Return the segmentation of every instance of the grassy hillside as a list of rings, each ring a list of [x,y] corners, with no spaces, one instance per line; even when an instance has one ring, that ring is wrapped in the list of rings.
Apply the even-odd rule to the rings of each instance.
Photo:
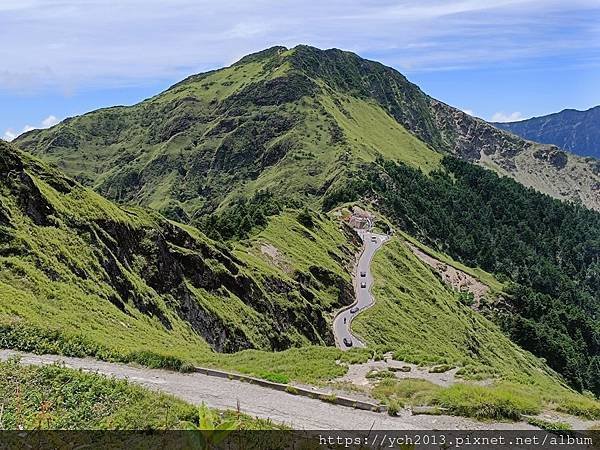
[[[199,417],[198,408],[170,396],[153,392],[126,382],[55,366],[44,366],[40,367],[24,366],[13,360],[5,363],[0,363],[0,397],[2,401],[2,413],[0,421],[2,430],[32,429],[51,430],[118,430],[185,429],[185,422],[198,423]],[[254,419],[230,411],[225,414],[225,419],[230,418],[235,421],[237,429],[272,429],[276,427],[267,421]]]
[[[599,392],[600,365],[598,360],[600,289],[598,282],[598,237],[600,233],[600,214],[576,204],[564,203],[526,188],[511,180],[447,156],[442,162],[445,171],[432,172],[429,176],[407,166],[381,160],[363,170],[365,183],[350,185],[345,194],[338,192],[333,199],[371,196],[381,210],[401,228],[441,251],[469,266],[482,268],[509,283],[503,291],[505,299],[489,313],[517,343],[548,361],[549,365],[562,374],[578,389]]]
[[[600,207],[595,191],[600,178],[596,167],[581,159],[530,143],[432,99],[395,70],[346,52],[300,46],[290,50],[277,47],[252,55],[227,68],[190,77],[157,96],[130,107],[108,108],[70,119],[48,130],[36,130],[22,136],[16,141],[20,147],[58,165],[63,170],[112,200],[152,207],[177,220],[192,223],[204,214],[213,212],[239,195],[249,197],[259,190],[271,190],[289,204],[306,200],[315,202],[342,178],[349,176],[359,163],[381,156],[429,171],[439,166],[440,154],[451,153],[467,160],[481,163],[559,198],[578,199],[590,207]]]
[[[463,374],[472,378],[492,376],[507,383],[529,384],[562,395],[572,394],[546,365],[511,342],[507,336],[546,360],[576,388],[598,391],[598,338],[597,215],[582,206],[558,202],[493,173],[443,155],[449,153],[483,164],[560,198],[573,198],[595,208],[598,173],[587,162],[519,139],[428,97],[398,72],[350,53],[301,46],[291,50],[278,47],[247,57],[228,68],[190,77],[161,94],[131,107],[109,108],[67,120],[52,129],[27,132],[17,144],[60,167],[92,190],[32,157],[0,143],[0,220],[0,345],[35,351],[61,352],[185,369],[187,362],[231,368],[267,378],[321,382],[343,374],[349,361],[365,361],[372,350],[342,352],[332,347],[331,321],[335,310],[354,301],[350,273],[359,244],[351,230],[325,214],[338,203],[360,200],[441,255],[447,254],[506,297],[489,320],[467,307],[400,243],[393,243],[378,256],[376,272],[386,284],[377,287],[378,304],[355,323],[356,331],[377,349],[391,349],[404,360],[461,365]]]
[[[56,351],[58,339],[73,352],[110,356],[114,353],[135,359],[139,353],[148,350],[188,359],[195,359],[214,350],[228,352],[249,348],[280,350],[296,345],[333,343],[329,324],[330,312],[351,301],[350,281],[346,267],[352,258],[353,248],[343,231],[333,228],[326,218],[315,220],[315,230],[307,230],[297,222],[293,213],[280,219],[298,234],[298,246],[313,245],[311,235],[319,236],[323,227],[331,241],[328,254],[313,252],[315,259],[305,258],[304,263],[288,270],[271,269],[265,255],[230,249],[212,241],[195,229],[167,221],[155,213],[129,208],[120,208],[51,169],[1,143],[0,169],[7,176],[0,181],[0,314],[3,329],[2,344]]]
[[[359,315],[352,325],[354,331],[371,346],[383,351],[391,351],[397,360],[436,367],[459,368],[458,374],[462,379],[476,382],[443,388],[421,380],[398,381],[391,378],[383,379],[374,389],[374,395],[394,407],[413,404],[430,404],[447,408],[454,414],[489,419],[502,419],[519,420],[521,414],[537,414],[546,409],[553,409],[596,419],[600,417],[600,402],[577,394],[567,387],[558,375],[540,359],[522,349],[510,340],[497,325],[461,302],[459,293],[444,285],[435,273],[412,253],[403,239],[394,238],[375,255],[373,266],[375,305]],[[487,380],[485,386],[477,385],[477,380]]]
[[[523,351],[510,341],[498,327],[468,306],[461,303],[458,294],[444,285],[431,269],[418,259],[401,239],[395,238],[377,253],[374,260],[373,273],[376,281],[373,290],[377,303],[353,322],[353,329],[369,343],[389,347],[398,359],[419,364],[447,364],[463,368],[464,375],[478,377],[510,377],[525,374],[551,374],[537,359]]]

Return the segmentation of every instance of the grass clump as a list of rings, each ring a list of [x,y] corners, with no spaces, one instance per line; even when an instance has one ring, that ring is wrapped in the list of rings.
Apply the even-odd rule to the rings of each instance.
[[[374,388],[372,393],[374,397],[389,406],[395,404],[401,407],[409,405],[426,405],[430,404],[434,401],[436,393],[440,390],[440,387],[426,380],[412,378],[399,380],[387,378],[380,381]]]
[[[402,408],[403,406],[401,403],[396,400],[391,400],[387,405],[387,411],[388,415],[393,416],[397,416],[399,412]]]
[[[298,395],[299,393],[298,389],[295,387],[291,385],[287,385],[289,386],[286,386],[285,391],[286,392],[293,395]]]
[[[324,394],[319,397],[320,399],[321,400],[326,402],[335,404],[337,401],[337,395],[333,393],[329,393],[331,394]]]
[[[260,374],[260,378],[269,381],[276,383],[284,384],[288,384],[290,380],[287,376],[282,374],[270,372],[264,372]]]
[[[541,429],[552,432],[561,431],[569,431],[573,429],[570,424],[562,422],[555,422],[549,421],[534,417],[532,417],[527,419],[527,423],[528,423]]]
[[[388,369],[384,369],[386,370],[371,370],[367,373],[366,378],[369,379],[380,379],[391,378],[395,378],[395,376],[394,372]]]
[[[463,384],[458,384],[438,391],[434,399],[434,404],[448,409],[452,414],[480,419],[505,420],[511,420],[516,421],[521,420],[522,415],[537,414],[541,412],[542,404],[539,397],[517,386],[507,386],[503,385],[486,387],[482,386]]]

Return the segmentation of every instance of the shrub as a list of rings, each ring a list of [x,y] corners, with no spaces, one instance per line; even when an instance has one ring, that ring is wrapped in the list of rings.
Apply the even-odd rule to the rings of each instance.
[[[473,293],[468,291],[463,291],[459,293],[458,298],[459,302],[465,305],[466,306],[472,306],[475,302],[475,298]]]
[[[269,381],[282,384],[288,384],[290,380],[287,376],[282,374],[269,372],[264,372],[259,375],[259,377],[268,381]]]
[[[312,229],[314,226],[314,222],[311,214],[308,209],[304,208],[298,215],[297,218],[298,222],[307,228]]]

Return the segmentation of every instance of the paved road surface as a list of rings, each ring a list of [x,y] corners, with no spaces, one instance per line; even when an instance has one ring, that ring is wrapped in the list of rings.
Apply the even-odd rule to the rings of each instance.
[[[115,363],[111,363],[85,358],[74,358],[52,355],[39,355],[27,354],[9,350],[0,350],[0,361],[15,355],[21,356],[21,363],[29,365],[42,365],[62,362],[68,367],[128,380],[151,389],[171,394],[185,401],[195,404],[205,403],[211,407],[221,409],[235,409],[238,399],[242,412],[252,416],[267,419],[286,424],[296,429],[324,430],[331,429],[335,430],[356,429],[360,430],[377,429],[483,429],[514,428],[515,424],[483,424],[460,418],[444,416],[411,416],[409,411],[404,411],[401,417],[391,417],[386,414],[352,409],[278,391],[238,381],[212,377],[196,373],[188,374]],[[516,424],[523,427],[527,424]]]
[[[353,318],[363,310],[374,304],[375,300],[371,292],[371,288],[373,283],[373,278],[370,269],[371,262],[375,253],[385,242],[388,238],[388,236],[373,233],[363,230],[357,230],[363,242],[364,247],[356,268],[356,272],[354,278],[354,284],[356,295],[356,300],[354,304],[340,313],[334,320],[333,325],[333,329],[336,343],[341,349],[346,350],[350,348],[343,343],[344,338],[351,341],[353,347],[364,347],[364,344],[357,337],[353,336],[350,329]],[[356,307],[360,310],[354,314],[349,311]],[[365,287],[362,287],[362,283],[365,283]],[[361,276],[364,272],[365,276]]]

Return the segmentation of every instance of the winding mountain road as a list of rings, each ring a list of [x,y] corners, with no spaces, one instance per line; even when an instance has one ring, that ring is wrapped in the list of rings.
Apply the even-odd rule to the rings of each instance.
[[[351,333],[351,322],[358,314],[374,304],[375,300],[371,291],[373,280],[370,267],[374,254],[389,238],[388,236],[374,233],[364,230],[356,230],[363,241],[363,249],[355,269],[354,280],[354,284],[356,295],[356,301],[350,306],[341,311],[334,319],[333,328],[336,344],[341,350],[347,350],[353,347],[365,347],[364,343]],[[346,342],[351,342],[351,346],[347,345]]]

